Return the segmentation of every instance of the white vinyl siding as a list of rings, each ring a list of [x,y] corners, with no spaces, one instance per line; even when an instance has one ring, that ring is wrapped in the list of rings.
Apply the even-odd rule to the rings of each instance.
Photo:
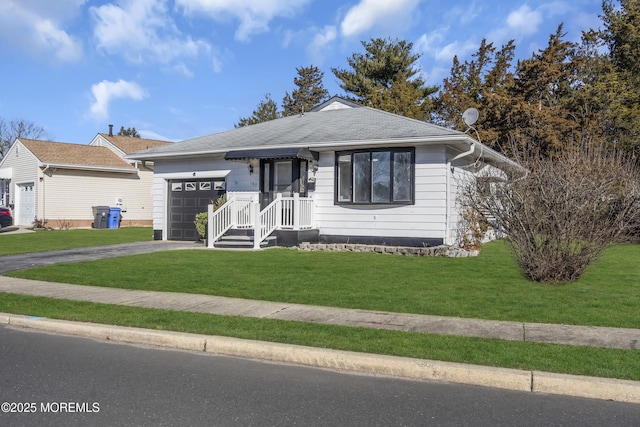
[[[98,134],[90,143],[89,145],[94,146],[98,146],[105,147],[109,149],[113,152],[120,157],[124,157],[128,153],[126,153],[114,145],[109,141],[102,136]]]
[[[396,237],[445,238],[446,206],[446,161],[443,145],[433,147],[416,147],[415,156],[415,205],[336,205],[334,200],[335,194],[334,182],[336,157],[333,151],[321,152],[316,175],[316,188],[313,196],[316,202],[316,222],[321,235]]]
[[[57,169],[52,176],[45,176],[39,188],[39,196],[44,202],[45,211],[38,214],[46,216],[50,226],[56,227],[65,221],[76,220],[89,220],[93,219],[92,206],[100,206],[119,207],[123,210],[122,215],[122,225],[127,225],[127,222],[137,223],[151,221],[153,212],[151,192],[152,172],[140,170],[139,174],[125,173],[91,172],[86,171]],[[122,199],[122,205],[117,205],[118,199]]]
[[[39,206],[37,197],[34,200],[33,209],[35,213],[20,212],[18,191],[20,191],[19,185],[27,185],[29,184],[33,186],[33,196],[37,195],[39,174],[38,161],[34,155],[20,142],[16,142],[7,153],[2,160],[1,167],[13,168],[13,175],[9,187],[10,193],[7,199],[7,204],[14,204],[13,214],[15,223],[19,225],[31,226],[34,218],[37,214]],[[24,218],[23,222],[27,222],[26,215],[29,215],[31,221],[21,225],[19,220],[20,216]]]

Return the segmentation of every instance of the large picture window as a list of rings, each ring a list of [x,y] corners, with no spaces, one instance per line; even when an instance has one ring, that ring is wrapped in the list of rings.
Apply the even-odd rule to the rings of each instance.
[[[407,148],[397,149],[339,152],[336,156],[336,203],[341,204],[412,204],[414,192],[414,150]]]

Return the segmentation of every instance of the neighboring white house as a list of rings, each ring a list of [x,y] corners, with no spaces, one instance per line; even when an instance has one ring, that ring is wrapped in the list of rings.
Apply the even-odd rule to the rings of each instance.
[[[90,227],[94,221],[92,206],[119,207],[122,211],[122,226],[134,225],[149,226],[152,222],[152,195],[151,191],[153,176],[152,164],[143,165],[139,162],[122,160],[126,154],[146,149],[170,144],[170,142],[99,134],[88,145],[84,145],[17,138],[0,163],[0,190],[1,204],[12,207],[15,225],[31,226],[35,220],[46,220],[49,227]]]
[[[516,163],[461,132],[359,105],[334,97],[309,112],[189,140],[128,155],[127,160],[154,161],[154,235],[156,239],[191,239],[196,238],[193,223],[195,214],[206,210],[210,202],[226,192],[228,203],[209,218],[209,245],[230,229],[250,229],[256,234],[255,245],[274,232],[278,237],[278,244],[285,245],[306,241],[414,246],[429,246],[455,243],[459,211],[456,205],[458,183],[461,177],[483,167],[517,167]]]

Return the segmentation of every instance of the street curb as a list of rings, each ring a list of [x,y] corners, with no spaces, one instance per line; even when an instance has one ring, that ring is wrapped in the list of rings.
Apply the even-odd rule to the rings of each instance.
[[[412,379],[486,386],[519,391],[531,391],[531,373],[526,371],[479,366],[394,356],[379,355],[346,351],[248,340],[216,336],[208,338],[206,352],[284,363],[288,363],[365,374],[379,375]]]
[[[568,395],[578,397],[601,399],[633,403],[640,403],[640,382],[593,377],[587,377],[534,371],[532,374],[532,380],[533,384],[532,391],[535,393],[558,394]]]
[[[370,354],[225,337],[194,334],[68,321],[0,313],[0,324],[37,330],[86,337],[103,340],[201,352],[316,367],[355,373],[396,377],[407,379],[476,385],[512,390],[610,400],[640,404],[640,382],[632,381],[501,368],[392,356]]]
[[[194,351],[204,351],[206,347],[206,336],[194,334],[181,333],[166,331],[124,327],[108,325],[77,322],[34,317],[12,315],[9,319],[8,325],[31,329],[85,337],[110,341],[130,343]]]

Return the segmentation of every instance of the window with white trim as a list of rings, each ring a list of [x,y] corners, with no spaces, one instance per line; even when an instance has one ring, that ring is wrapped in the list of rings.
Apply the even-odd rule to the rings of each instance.
[[[346,151],[336,153],[336,174],[335,203],[340,204],[414,204],[414,172],[415,152],[413,148],[391,149]]]

